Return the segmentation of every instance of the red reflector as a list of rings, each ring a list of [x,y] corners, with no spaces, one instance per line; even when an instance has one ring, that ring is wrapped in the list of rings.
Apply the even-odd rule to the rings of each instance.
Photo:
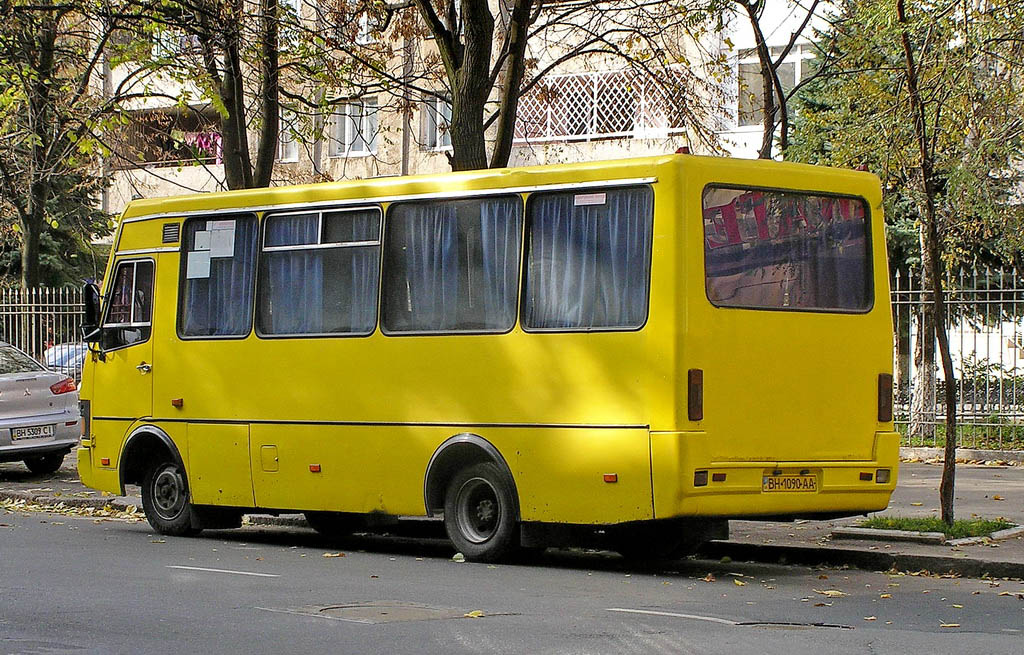
[[[717,482],[723,482],[726,480],[727,474],[725,473],[712,473],[712,481]]]
[[[874,475],[870,472],[861,472],[859,476],[860,480],[863,481],[871,481]]]
[[[102,458],[101,457],[100,462],[102,466],[109,466],[110,462],[110,458]]]
[[[703,419],[703,371],[700,369],[690,369],[688,372],[688,393],[687,397],[688,413],[688,419],[691,421],[698,421]]]
[[[318,464],[310,464],[309,467],[310,472],[317,473],[321,472],[321,466]]]
[[[65,423],[65,426],[72,426],[77,424],[79,422],[77,421],[70,421]]]
[[[891,422],[893,419],[893,375],[884,373],[878,376],[878,422]]]
[[[171,400],[171,405],[176,408],[180,408],[183,407],[183,398],[176,398]]]
[[[50,386],[50,390],[54,395],[58,395],[76,391],[77,387],[73,378],[69,377]]]
[[[609,474],[604,474],[603,477],[604,482],[609,483],[613,483],[617,482],[617,474],[613,473]]]

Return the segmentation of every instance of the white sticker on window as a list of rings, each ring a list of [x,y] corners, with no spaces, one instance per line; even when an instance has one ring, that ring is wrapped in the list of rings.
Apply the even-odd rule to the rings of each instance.
[[[217,230],[235,230],[235,220],[219,220],[217,221],[209,221],[208,229],[212,231]]]
[[[606,193],[578,194],[574,196],[574,206],[602,205],[606,204]]]
[[[210,257],[232,257],[234,253],[234,241],[235,233],[233,229],[229,230],[219,229],[211,232],[210,249]]]
[[[210,277],[210,267],[211,255],[210,251],[199,251],[197,252],[189,252],[187,260],[187,270],[186,277],[189,279],[205,279]]]
[[[211,231],[198,231],[195,233],[193,250],[198,251],[205,251],[210,250],[211,244]]]

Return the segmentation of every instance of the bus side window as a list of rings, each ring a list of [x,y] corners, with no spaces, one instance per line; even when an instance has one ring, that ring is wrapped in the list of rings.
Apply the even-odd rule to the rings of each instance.
[[[537,193],[530,196],[527,207],[525,286],[523,295],[522,324],[526,330],[552,331],[626,330],[640,328],[646,322],[652,237],[653,191],[645,186],[584,193],[562,192]]]
[[[118,264],[109,293],[107,312],[101,335],[101,349],[109,351],[148,340],[151,332],[154,263],[150,260],[122,262]]]
[[[254,215],[236,215],[216,220],[190,219],[185,222],[184,229],[178,316],[178,334],[184,338],[246,336],[251,332],[255,280],[257,237],[257,221]]]

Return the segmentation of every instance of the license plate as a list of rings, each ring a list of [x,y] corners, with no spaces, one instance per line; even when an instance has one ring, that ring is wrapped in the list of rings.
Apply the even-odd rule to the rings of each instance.
[[[12,440],[34,439],[52,437],[54,434],[54,425],[44,425],[42,426],[33,426],[17,428],[12,428]]]
[[[812,475],[777,475],[775,476],[763,476],[762,481],[762,492],[817,492],[817,478]]]

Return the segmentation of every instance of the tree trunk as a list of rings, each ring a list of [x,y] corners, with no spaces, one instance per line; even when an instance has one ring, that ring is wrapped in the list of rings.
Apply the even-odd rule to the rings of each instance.
[[[262,11],[261,54],[260,58],[261,76],[259,100],[261,123],[258,137],[256,162],[252,182],[254,187],[266,187],[270,185],[275,161],[280,133],[279,72],[279,34],[277,18],[278,10],[278,0],[262,0]]]
[[[507,166],[510,158],[521,86],[525,72],[524,55],[528,37],[528,22],[533,5],[531,0],[522,0],[513,7],[509,18],[507,31],[509,40],[509,58],[502,75],[499,114],[494,149],[491,156],[490,167],[495,168]]]
[[[924,102],[918,86],[917,70],[905,11],[904,0],[896,0],[897,21],[902,25],[901,38],[905,59],[907,83],[920,159],[920,178],[922,195],[921,214],[922,254],[927,253],[927,266],[931,279],[935,320],[935,333],[938,343],[945,381],[946,432],[943,470],[940,485],[941,518],[947,525],[952,525],[954,518],[955,455],[957,438],[956,429],[956,385],[947,332],[945,300],[940,268],[940,251],[937,220],[936,199],[937,194],[934,182],[934,163],[929,144]]]
[[[917,318],[917,338],[914,347],[914,372],[909,434],[913,438],[926,442],[934,439],[936,418],[935,408],[936,400],[935,339],[935,320],[930,267],[925,265],[921,278],[921,301]],[[927,258],[927,251],[923,250],[923,259]]]

